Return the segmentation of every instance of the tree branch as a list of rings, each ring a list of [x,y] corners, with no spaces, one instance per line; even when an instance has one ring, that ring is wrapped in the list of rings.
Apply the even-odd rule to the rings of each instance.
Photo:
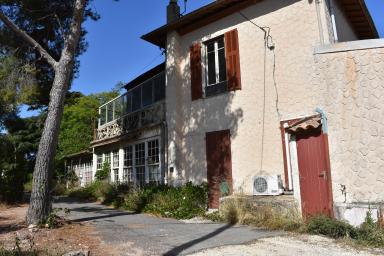
[[[9,28],[13,31],[19,36],[26,42],[28,43],[36,49],[45,60],[54,68],[56,67],[57,63],[55,59],[36,41],[31,37],[24,31],[21,29],[15,24],[0,10],[0,20]]]
[[[64,58],[68,59],[69,60],[73,60],[73,56],[75,55],[81,35],[81,26],[84,19],[85,8],[86,6],[87,0],[75,0],[74,7],[74,11],[72,20],[68,36],[66,38],[64,45],[63,53],[60,61]]]

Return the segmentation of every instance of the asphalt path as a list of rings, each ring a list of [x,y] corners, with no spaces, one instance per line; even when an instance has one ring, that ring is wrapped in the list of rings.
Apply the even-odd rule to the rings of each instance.
[[[73,199],[67,198],[58,198],[54,204],[54,208],[66,208],[70,209],[70,213],[67,217],[75,222],[87,222],[94,226],[105,243],[115,245],[123,244],[128,242],[141,251],[146,255],[185,255],[205,249],[228,245],[233,245],[246,244],[261,238],[277,236],[282,235],[282,232],[262,230],[246,226],[231,225],[216,223],[187,223],[172,219],[154,217],[144,214],[136,214],[113,209],[96,203],[89,203],[79,202]]]

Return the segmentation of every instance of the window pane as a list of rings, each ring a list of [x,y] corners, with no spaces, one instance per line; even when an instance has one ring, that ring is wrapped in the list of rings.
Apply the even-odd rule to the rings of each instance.
[[[217,83],[216,82],[216,73],[215,69],[216,65],[215,60],[215,53],[213,52],[209,53],[208,54],[208,83],[209,85]]]
[[[159,162],[159,142],[158,140],[148,141],[148,153],[147,151],[148,157],[148,164],[158,164]]]
[[[207,46],[207,52],[213,52],[214,50],[214,42],[210,42],[212,43],[208,43]]]
[[[144,143],[140,143],[135,145],[135,162],[136,166],[139,165],[145,165],[145,145]]]
[[[141,107],[141,87],[139,87],[135,88],[132,92],[132,111],[135,111],[140,109]]]
[[[118,151],[114,151],[113,154],[113,167],[119,167],[119,153]]]
[[[111,162],[111,158],[110,153],[105,153],[104,160],[105,163],[110,163]]]
[[[165,76],[166,75],[162,74],[155,78],[154,83],[154,101],[156,102],[165,99]]]
[[[153,102],[153,81],[151,80],[142,85],[142,106],[144,107],[152,104]]]
[[[145,168],[144,166],[142,167],[136,167],[136,176],[137,186],[138,184],[141,188],[142,187],[145,185]]]
[[[224,48],[223,48],[218,51],[219,65],[219,82],[225,81],[227,80],[226,73],[226,67],[225,52]]]
[[[131,93],[127,93],[124,97],[125,98],[124,103],[125,110],[125,114],[130,113],[132,110],[132,95]]]
[[[217,43],[218,41],[218,49],[224,48],[224,38],[219,38],[221,39],[218,39]]]
[[[102,168],[102,155],[100,154],[98,155],[97,156],[97,170],[103,169]]]
[[[132,166],[132,146],[129,146],[124,149],[124,165],[125,167],[129,167]]]
[[[114,119],[117,119],[121,117],[122,116],[123,102],[122,104],[123,97],[121,97],[117,98],[114,102],[114,108],[115,112]]]
[[[104,106],[100,108],[100,125],[104,125],[106,122],[106,106]]]
[[[108,104],[107,105],[107,122],[111,122],[113,119],[113,102],[112,102]]]

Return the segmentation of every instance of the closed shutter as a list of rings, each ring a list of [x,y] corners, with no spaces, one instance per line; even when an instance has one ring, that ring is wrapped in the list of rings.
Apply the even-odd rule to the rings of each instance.
[[[190,47],[190,58],[191,80],[191,93],[192,101],[195,100],[202,98],[203,91],[202,90],[202,74],[201,53],[201,45],[200,43],[196,43]]]
[[[239,49],[238,37],[238,33],[237,29],[225,33],[225,39],[226,59],[227,73],[228,85],[228,89],[229,91],[240,90],[241,88],[240,62]]]
[[[219,207],[219,200],[222,195],[221,192],[221,185],[227,184],[224,186],[229,190],[229,194],[232,194],[233,188],[232,190],[233,183],[232,174],[231,145],[230,132],[231,131],[227,130],[220,131],[210,132],[206,134],[206,148],[207,170],[207,174],[209,201],[209,208],[215,209]]]

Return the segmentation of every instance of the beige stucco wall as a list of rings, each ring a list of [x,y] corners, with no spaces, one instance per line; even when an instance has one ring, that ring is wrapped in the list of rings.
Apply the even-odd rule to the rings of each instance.
[[[319,29],[316,11],[315,1],[290,1],[271,0],[259,3],[242,11],[247,16],[260,26],[267,26],[271,28],[271,34],[275,43],[276,69],[275,75],[278,94],[278,102],[273,76],[273,51],[267,50],[266,54],[265,99],[265,118],[263,126],[264,64],[264,33],[236,13],[183,36],[179,36],[176,32],[168,34],[167,59],[167,85],[166,89],[168,136],[168,166],[177,169],[172,178],[177,180],[176,173],[180,174],[183,181],[191,181],[198,183],[206,180],[206,163],[205,136],[206,132],[227,129],[231,129],[232,165],[235,191],[252,194],[252,177],[261,174],[275,174],[284,175],[281,137],[279,123],[282,120],[313,114],[316,107],[322,107],[329,115],[329,134],[333,187],[335,202],[344,202],[340,190],[340,184],[347,185],[348,201],[384,201],[384,193],[379,194],[383,187],[383,138],[384,126],[379,116],[384,116],[383,105],[376,97],[383,95],[383,76],[380,72],[383,66],[381,50],[369,50],[346,53],[324,54],[314,54],[315,48],[320,44]],[[242,90],[191,102],[190,84],[189,47],[195,42],[203,42],[235,28],[239,29],[239,38]]]
[[[316,106],[313,89],[311,85],[314,71],[313,60],[313,47],[319,43],[319,34],[315,4],[307,1],[287,1],[271,0],[257,4],[242,11],[247,16],[260,26],[269,26],[276,48],[276,80],[278,89],[280,116],[276,108],[276,92],[273,81],[273,52],[267,49],[265,94],[266,94],[264,135],[263,130],[264,46],[264,33],[236,13],[181,37],[174,33],[168,34],[167,69],[167,116],[169,144],[169,164],[182,172],[185,180],[200,182],[206,179],[206,166],[205,133],[230,128],[232,136],[232,158],[234,189],[252,194],[252,176],[260,174],[276,174],[283,175],[283,164],[279,120],[306,114],[312,114]],[[234,28],[238,28],[239,38],[242,90],[191,102],[190,85],[189,47],[196,41],[201,42],[220,35]],[[263,158],[261,155],[263,138],[264,137]]]

